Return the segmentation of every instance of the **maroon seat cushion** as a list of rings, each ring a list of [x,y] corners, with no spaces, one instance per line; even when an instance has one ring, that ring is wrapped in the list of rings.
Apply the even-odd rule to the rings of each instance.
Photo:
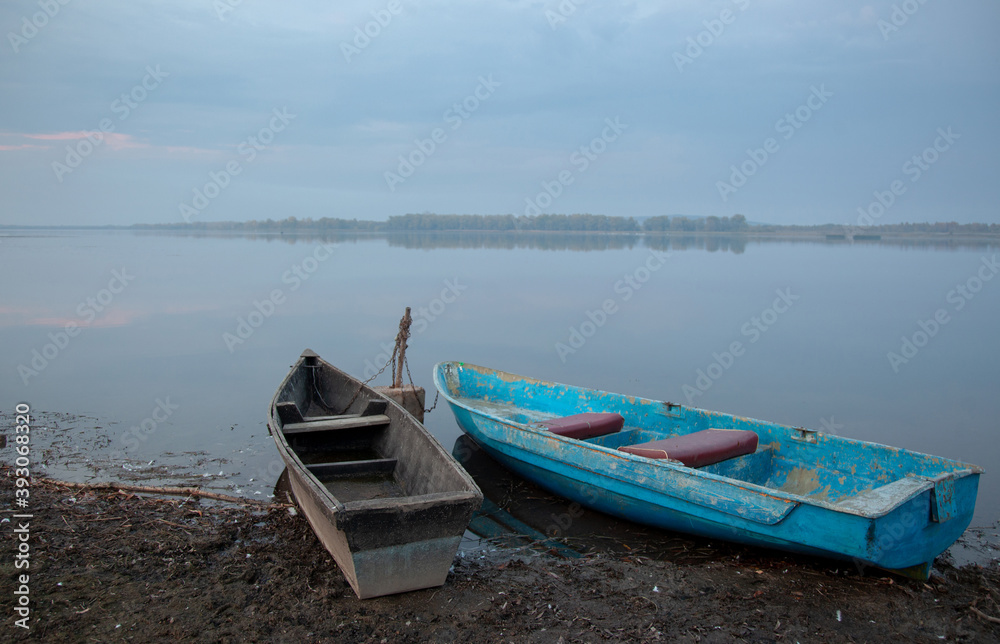
[[[624,418],[616,413],[583,413],[535,423],[535,426],[545,427],[553,433],[580,440],[617,432],[623,427]]]
[[[668,459],[678,461],[687,466],[695,468],[715,463],[738,456],[755,452],[758,444],[758,436],[754,432],[746,430],[707,429],[687,435],[644,443],[620,447],[620,451],[655,459]]]

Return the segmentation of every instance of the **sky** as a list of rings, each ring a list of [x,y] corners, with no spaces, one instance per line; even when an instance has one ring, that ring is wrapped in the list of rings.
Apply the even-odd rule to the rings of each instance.
[[[0,225],[91,225],[334,217],[381,220],[406,213],[660,215],[745,216],[751,221],[785,224],[888,224],[917,221],[1000,222],[996,193],[1000,139],[1000,5],[992,0],[911,0],[821,3],[774,0],[671,1],[519,0],[480,2],[440,0],[302,1],[223,0],[6,0],[0,7]]]

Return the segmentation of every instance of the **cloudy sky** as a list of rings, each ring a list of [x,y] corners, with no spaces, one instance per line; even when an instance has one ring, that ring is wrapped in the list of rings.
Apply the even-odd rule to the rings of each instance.
[[[992,0],[881,0],[810,3],[785,0],[650,1],[514,0],[483,2],[440,0],[301,1],[227,0],[9,0],[0,4],[0,224],[85,225],[319,217],[378,219],[404,213],[589,213],[627,216],[744,214],[752,221],[811,224],[921,221],[1000,222],[996,193],[1000,139],[1000,5]]]

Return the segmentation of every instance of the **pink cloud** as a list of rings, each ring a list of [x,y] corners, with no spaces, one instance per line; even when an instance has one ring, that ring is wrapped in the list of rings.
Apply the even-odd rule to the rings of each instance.
[[[27,326],[33,326],[55,328],[62,328],[71,323],[83,328],[93,327],[98,328],[125,326],[148,316],[153,312],[129,309],[111,308],[101,312],[96,318],[88,322],[87,318],[53,315],[42,306],[0,306],[0,328]]]
[[[149,144],[135,140],[131,135],[116,133],[106,133],[105,140],[110,149],[117,150],[136,148],[149,148]]]
[[[31,318],[24,323],[28,326],[63,327],[71,323],[83,328],[101,328],[125,326],[130,324],[137,320],[147,317],[147,313],[132,310],[110,309],[101,314],[92,321],[88,322],[84,319],[80,318],[48,317]]]
[[[33,309],[24,306],[10,305],[0,305],[0,315],[8,315],[29,314],[33,312]]]
[[[49,141],[74,141],[90,137],[95,141],[99,135],[103,138],[102,143],[107,145],[110,149],[118,151],[128,149],[149,148],[149,144],[136,140],[132,135],[113,132],[104,133],[95,131],[66,131],[51,133],[25,133],[21,134],[3,133],[8,136],[19,136],[30,139]],[[0,149],[25,149],[31,144],[24,144],[19,146],[5,146]]]
[[[164,304],[147,308],[134,309],[111,307],[100,312],[93,320],[77,315],[64,315],[53,312],[43,305],[32,306],[0,305],[0,329],[18,327],[45,327],[53,329],[60,329],[71,323],[81,328],[106,328],[127,326],[143,319],[168,315],[189,315],[220,310],[218,303],[211,302],[187,304]]]
[[[22,137],[41,140],[73,140],[85,138],[91,132],[83,131],[77,131],[75,132],[60,132],[48,134],[21,134]]]
[[[0,151],[11,151],[33,149],[49,149],[52,147],[50,146],[27,144],[20,144],[18,145],[0,145]]]
[[[89,138],[92,142],[97,140],[98,135],[103,138],[97,146],[105,146],[109,149],[118,152],[126,150],[148,150],[154,153],[185,157],[201,157],[221,155],[226,151],[188,146],[155,146],[138,139],[132,135],[114,132],[84,131],[80,130],[45,133],[17,133],[0,131],[0,137],[28,139],[37,141],[58,142],[67,142],[72,146],[73,142]],[[10,142],[5,144],[0,144],[0,151],[22,151],[34,149],[52,149],[52,145],[38,145],[31,143]]]

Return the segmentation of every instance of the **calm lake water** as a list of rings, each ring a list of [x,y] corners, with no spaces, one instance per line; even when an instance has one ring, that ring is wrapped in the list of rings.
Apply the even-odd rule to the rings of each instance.
[[[544,235],[527,236],[451,235],[328,238],[185,236],[107,232],[0,231],[0,356],[0,410],[8,424],[15,404],[26,401],[37,414],[36,455],[52,473],[82,480],[116,478],[149,468],[167,485],[199,480],[210,487],[247,495],[269,496],[282,467],[264,425],[270,397],[299,353],[307,346],[344,370],[367,378],[385,363],[404,307],[412,306],[414,319],[409,362],[415,384],[430,388],[432,364],[446,359],[470,362],[545,379],[704,407],[970,461],[984,467],[974,527],[1000,520],[1000,340],[1000,278],[993,280],[1000,249],[990,244],[908,244]],[[426,425],[450,450],[460,432],[444,403],[427,416]],[[0,453],[12,461],[10,445]]]

